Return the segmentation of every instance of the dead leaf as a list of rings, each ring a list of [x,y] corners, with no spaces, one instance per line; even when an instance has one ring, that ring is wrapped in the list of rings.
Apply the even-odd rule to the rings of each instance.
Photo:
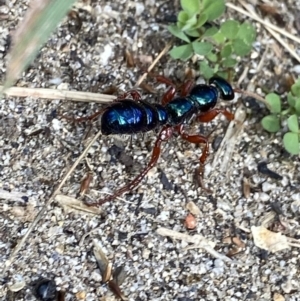
[[[64,210],[69,211],[78,211],[82,213],[94,215],[100,215],[102,211],[100,208],[96,207],[91,207],[84,204],[85,203],[81,201],[72,197],[64,195],[57,195],[55,198],[56,201],[62,206]]]
[[[274,253],[285,249],[288,249],[293,246],[300,248],[300,241],[295,239],[290,238],[286,236],[281,233],[277,233],[269,231],[269,230],[262,226],[257,227],[254,226],[250,228],[253,235],[255,245],[260,248]]]

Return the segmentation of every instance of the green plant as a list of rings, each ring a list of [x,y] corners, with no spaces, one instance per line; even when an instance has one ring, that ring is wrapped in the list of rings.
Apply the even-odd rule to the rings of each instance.
[[[7,65],[6,79],[4,83],[4,87],[2,91],[0,91],[0,97],[2,92],[11,86],[34,59],[40,49],[67,14],[76,0],[45,0],[41,1],[32,1],[24,18],[13,35],[13,46],[10,52],[10,58]]]
[[[223,75],[236,65],[238,57],[244,56],[250,53],[254,41],[256,37],[255,28],[250,24],[246,22],[241,24],[234,20],[230,20],[223,22],[220,26],[210,23],[222,15],[226,9],[224,0],[181,0],[181,6],[183,10],[179,12],[177,24],[168,27],[169,31],[175,36],[185,42],[184,44],[173,48],[170,52],[171,56],[176,59],[187,60],[195,54],[202,56],[203,58],[200,63],[200,71],[205,78],[209,78],[214,74]]]
[[[287,108],[285,109],[282,108],[283,103],[281,98],[275,93],[271,93],[266,96],[266,100],[269,104],[270,108],[270,114],[264,117],[261,122],[264,129],[269,132],[274,133],[279,131],[281,127],[282,121],[286,121],[289,131],[283,135],[283,144],[286,150],[290,153],[295,155],[300,153],[300,149],[299,145],[300,141],[299,120],[300,112],[300,79],[298,79],[295,84],[293,84],[290,91],[287,96]]]

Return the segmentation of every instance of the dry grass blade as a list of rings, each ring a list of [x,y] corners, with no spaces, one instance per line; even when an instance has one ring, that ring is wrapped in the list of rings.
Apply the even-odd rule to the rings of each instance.
[[[149,67],[147,70],[147,72],[150,72],[154,67],[163,55],[167,53],[171,47],[172,45],[172,41],[170,41],[164,48]],[[140,85],[144,80],[147,76],[147,73],[144,73],[139,79],[136,84],[136,86],[140,86]]]
[[[82,102],[108,103],[114,100],[116,97],[112,95],[103,94],[87,92],[83,92],[63,90],[54,89],[36,88],[12,87],[4,91],[4,95],[14,97],[30,97],[46,99],[55,99],[68,100]],[[3,88],[3,86],[0,86],[0,92]]]
[[[212,165],[212,169],[214,170],[219,162],[221,162],[221,166],[218,170],[222,172],[227,171],[227,174],[230,170],[229,166],[234,150],[234,148],[241,136],[240,135],[243,129],[243,124],[246,118],[246,114],[243,105],[240,105],[237,109],[235,113],[235,122],[231,122],[228,127],[226,133],[220,146],[214,158]],[[222,154],[223,158],[220,160]]]
[[[31,5],[24,19],[20,24],[13,37],[13,46],[8,64],[7,70],[6,81],[4,85],[4,89],[9,88],[25,69],[34,59],[41,46],[46,42],[52,32],[66,15],[70,9],[75,0],[36,0],[31,1]]]

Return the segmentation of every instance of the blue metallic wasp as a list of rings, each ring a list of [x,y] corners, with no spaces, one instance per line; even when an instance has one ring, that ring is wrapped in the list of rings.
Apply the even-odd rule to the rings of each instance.
[[[178,133],[182,139],[195,144],[205,144],[202,153],[199,159],[200,163],[199,173],[203,174],[204,165],[209,153],[209,147],[208,138],[202,135],[190,135],[183,130],[185,125],[195,119],[200,122],[208,122],[214,119],[217,115],[221,113],[229,120],[234,120],[234,115],[225,109],[215,108],[219,98],[228,101],[234,99],[234,91],[230,84],[222,78],[217,76],[213,77],[209,80],[209,85],[202,84],[194,85],[193,81],[188,81],[183,85],[179,96],[176,96],[177,90],[174,84],[166,78],[157,76],[157,80],[165,83],[171,86],[164,95],[162,99],[162,104],[153,104],[141,99],[141,95],[135,90],[130,91],[119,97],[111,104],[104,109],[87,118],[83,118],[77,119],[77,121],[93,119],[101,114],[101,120],[100,122],[101,130],[104,135],[117,134],[131,134],[147,132],[156,129],[161,128],[154,146],[151,159],[147,166],[138,176],[125,186],[117,190],[111,195],[92,203],[87,204],[93,206],[101,205],[116,198],[126,192],[133,190],[144,178],[151,168],[155,166],[160,156],[162,143],[167,141],[172,137],[174,133]]]

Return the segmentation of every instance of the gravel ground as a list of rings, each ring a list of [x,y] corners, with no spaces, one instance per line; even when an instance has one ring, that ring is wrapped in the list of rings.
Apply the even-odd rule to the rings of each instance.
[[[250,227],[264,225],[269,229],[295,239],[299,238],[299,208],[300,204],[299,181],[299,159],[285,153],[281,144],[281,134],[269,135],[261,129],[259,122],[266,112],[262,105],[245,97],[226,104],[229,110],[235,111],[244,103],[248,104],[246,120],[232,138],[226,140],[228,145],[233,144],[233,152],[228,165],[218,147],[227,130],[228,123],[222,116],[209,124],[195,126],[191,131],[210,133],[213,129],[211,154],[206,167],[205,184],[213,193],[204,192],[193,178],[202,148],[187,143],[175,137],[163,147],[163,153],[159,162],[137,189],[116,201],[103,205],[97,214],[88,214],[62,206],[57,200],[50,205],[34,230],[1,279],[0,300],[37,300],[33,293],[34,283],[42,277],[54,280],[59,290],[66,292],[65,300],[116,300],[107,284],[103,284],[93,251],[95,240],[115,269],[121,265],[127,275],[120,289],[129,300],[278,300],[300,300],[299,285],[299,248],[293,247],[272,253],[258,247]],[[131,89],[141,74],[140,68],[130,68],[123,57],[125,48],[142,61],[151,62],[171,38],[166,28],[178,11],[178,1],[118,1],[114,4],[110,1],[90,1],[78,3],[77,13],[63,23],[18,82],[17,86],[51,88],[62,87],[72,90],[102,93],[112,84],[122,91]],[[17,244],[66,172],[82,152],[91,137],[99,130],[96,124],[90,129],[85,123],[74,124],[54,115],[55,110],[82,116],[91,114],[100,108],[95,104],[39,100],[28,97],[0,99],[0,263],[4,266]],[[101,136],[89,151],[87,158],[78,166],[61,191],[64,195],[78,197],[81,181],[90,170],[94,176],[86,198],[96,199],[124,184],[134,177],[149,160],[156,133],[125,138]],[[238,78],[247,69],[240,87],[253,90],[262,95],[265,90],[282,92],[286,73],[296,77],[300,66],[271,37],[260,25],[256,24],[259,37],[250,58],[244,59],[236,70]],[[3,81],[9,33],[14,29],[27,7],[29,1],[0,1],[0,76]],[[166,54],[155,68],[155,72],[183,81],[187,68],[195,68],[192,62],[184,63],[173,61]],[[278,4],[287,31],[297,35],[297,24],[299,1],[286,1]],[[157,229],[162,227],[186,234],[185,238],[177,240],[157,234]],[[205,237],[218,255],[196,246],[198,235]],[[187,230],[184,221],[190,211],[196,214],[197,226],[192,230]],[[142,92],[147,98],[158,102],[165,88],[147,79],[158,90],[155,96]],[[243,20],[243,16],[228,10],[228,16]],[[231,255],[231,261],[225,261],[221,255]],[[259,63],[265,53],[262,69],[258,70]]]

